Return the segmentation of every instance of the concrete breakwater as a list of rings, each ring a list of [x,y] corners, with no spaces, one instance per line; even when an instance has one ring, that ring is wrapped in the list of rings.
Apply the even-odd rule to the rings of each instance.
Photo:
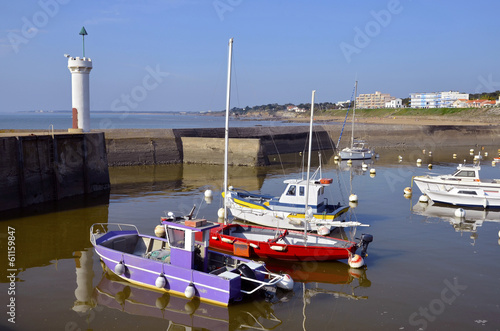
[[[224,128],[214,128],[212,129],[159,129],[105,130],[109,166],[151,164],[193,163],[214,164],[224,164]],[[260,166],[269,164],[268,155],[300,152],[305,150],[309,131],[309,127],[282,127],[265,127],[231,128],[229,132],[229,163],[233,165]],[[325,130],[315,128],[313,136],[313,150],[334,148],[330,136]]]
[[[222,164],[224,159],[224,128],[209,129],[121,129],[105,130],[107,154],[109,166],[168,164],[183,163]],[[356,128],[355,136],[366,140],[367,144],[379,150],[386,148],[407,148],[418,147],[430,149],[436,146],[477,146],[494,144],[500,137],[500,126],[404,125],[358,124]],[[269,164],[269,155],[304,152],[307,148],[308,126],[279,126],[275,127],[229,128],[229,162],[233,165],[259,166]],[[341,132],[341,125],[315,125],[313,133],[313,150],[334,150]],[[351,131],[346,126],[339,146],[347,146],[351,138]]]
[[[0,136],[0,210],[19,208],[38,203],[60,199],[77,195],[90,193],[110,189],[107,157],[105,149],[104,133],[70,134],[57,134],[51,135],[44,133],[14,133]]]

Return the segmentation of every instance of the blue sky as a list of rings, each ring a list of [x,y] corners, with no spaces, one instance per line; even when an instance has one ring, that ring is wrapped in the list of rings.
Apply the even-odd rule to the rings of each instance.
[[[316,89],[316,102],[333,102],[350,99],[356,78],[359,94],[379,91],[403,98],[414,92],[446,91],[451,90],[470,93],[500,90],[500,45],[498,41],[500,1],[435,1],[427,0],[351,1],[323,0],[319,1],[207,0],[104,0],[100,1],[52,0],[2,1],[0,10],[0,112],[34,110],[69,110],[71,106],[71,79],[63,53],[82,56],[82,38],[78,34],[83,25],[88,31],[85,41],[86,56],[92,58],[94,67],[90,76],[91,110],[168,111],[192,111],[221,110],[225,108],[225,99],[228,39],[234,37],[232,94],[231,106],[241,107],[273,103],[301,103],[310,101],[311,91]],[[148,90],[143,89],[145,80],[149,83]],[[125,104],[124,96],[133,101]]]

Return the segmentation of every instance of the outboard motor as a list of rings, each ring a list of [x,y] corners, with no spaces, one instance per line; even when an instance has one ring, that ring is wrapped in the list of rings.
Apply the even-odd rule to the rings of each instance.
[[[360,240],[359,244],[358,242],[358,247],[362,247],[361,256],[362,257],[368,256],[367,255],[367,251],[369,243],[373,241],[373,236],[369,234],[362,234]]]

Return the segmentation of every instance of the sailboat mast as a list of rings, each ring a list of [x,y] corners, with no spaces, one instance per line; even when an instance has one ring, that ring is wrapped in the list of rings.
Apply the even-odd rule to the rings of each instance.
[[[226,110],[225,133],[225,143],[224,166],[224,225],[226,224],[227,216],[227,198],[228,176],[228,144],[229,136],[228,138],[229,122],[230,99],[231,77],[232,51],[233,38],[230,38],[229,43],[228,68],[227,82],[226,103]]]
[[[305,213],[304,232],[304,236],[306,239],[307,235],[308,213],[308,204],[309,192],[310,170],[311,159],[312,145],[313,121],[314,105],[315,94],[315,90],[312,91],[311,112],[310,119],[309,142],[309,146],[307,171],[306,180],[307,186],[306,184],[306,189],[305,193],[306,197],[305,202]],[[305,245],[307,245],[307,240],[305,240]]]
[[[357,81],[355,81],[355,89],[354,98],[353,113],[352,124],[351,141],[351,149],[353,148],[354,142],[354,131],[355,113],[356,107],[357,101],[356,103],[357,93]]]

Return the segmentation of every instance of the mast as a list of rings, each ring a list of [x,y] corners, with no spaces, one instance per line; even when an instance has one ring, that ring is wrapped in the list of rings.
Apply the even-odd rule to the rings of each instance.
[[[353,113],[352,124],[351,141],[351,149],[353,148],[354,142],[354,131],[355,113],[356,107],[357,89],[357,81],[355,81],[355,91],[354,98]]]
[[[305,209],[304,236],[305,243],[304,241],[304,243],[307,247],[307,225],[309,220],[308,211],[309,186],[310,176],[311,153],[312,149],[312,140],[313,124],[314,102],[315,94],[315,90],[312,91],[311,112],[310,119],[309,142],[309,146],[307,171],[306,180],[307,186],[306,184],[306,189],[305,193],[306,197],[305,202]]]
[[[228,176],[228,144],[229,136],[228,138],[229,119],[230,99],[231,77],[231,72],[232,50],[233,38],[230,38],[229,43],[228,68],[227,82],[226,103],[226,110],[225,133],[225,143],[224,166],[224,220],[223,224],[226,225],[227,215],[227,198]]]

